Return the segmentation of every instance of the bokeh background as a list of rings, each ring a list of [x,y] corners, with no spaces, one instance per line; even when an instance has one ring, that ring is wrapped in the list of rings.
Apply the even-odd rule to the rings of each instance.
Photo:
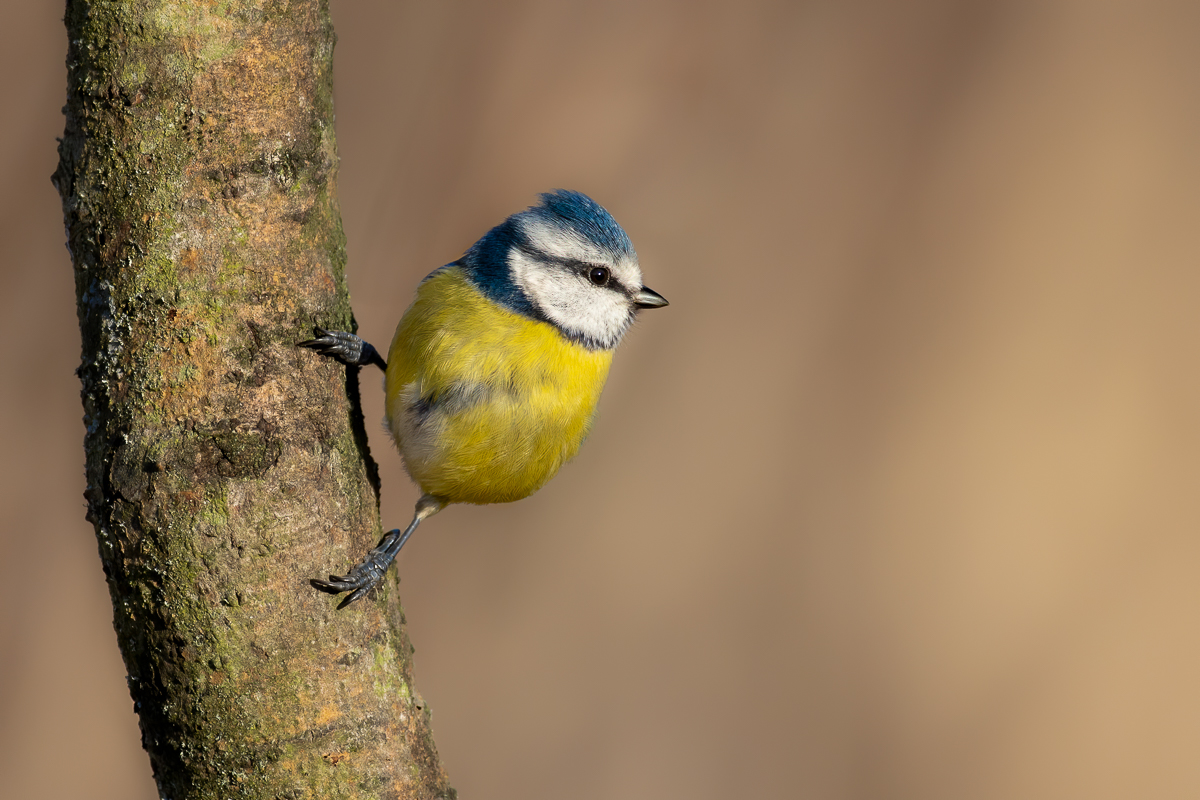
[[[444,762],[463,798],[826,798],[830,799],[1200,798],[1200,86],[1200,6],[1189,0],[592,2],[335,2],[337,118],[351,289],[364,337],[385,346],[417,280],[549,187],[580,188],[607,206],[632,235],[649,284],[673,304],[645,315],[620,351],[592,438],[580,457],[536,497],[507,507],[454,508],[420,531],[399,561],[418,674]],[[12,0],[0,26],[0,310],[0,432],[0,796],[137,800],[156,797],[126,688],[92,530],[84,520],[77,325],[59,201],[50,183],[66,82],[60,2]],[[384,522],[407,521],[416,493],[380,432]],[[368,375],[368,416],[380,419],[383,407]]]

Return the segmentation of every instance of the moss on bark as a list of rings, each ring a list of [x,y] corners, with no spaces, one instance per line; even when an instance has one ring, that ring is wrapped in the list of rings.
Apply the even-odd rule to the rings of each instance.
[[[94,523],[114,608],[114,620],[146,746],[162,795],[169,798],[452,797],[432,741],[427,710],[412,687],[411,652],[394,586],[340,614],[306,579],[354,561],[379,538],[378,488],[357,403],[357,375],[295,346],[313,327],[354,328],[344,277],[345,249],[336,197],[331,65],[335,38],[324,2],[193,2],[70,0],[67,121],[56,174],[75,271],[83,356],[79,371],[85,412],[88,518]]]

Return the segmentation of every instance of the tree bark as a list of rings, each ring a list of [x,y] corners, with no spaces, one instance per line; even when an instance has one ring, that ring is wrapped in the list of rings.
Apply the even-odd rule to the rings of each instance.
[[[194,2],[187,0],[69,0],[65,19],[69,35],[67,125],[54,180],[62,196],[81,327],[88,517],[94,523],[131,691],[159,790],[164,798],[453,798],[430,735],[428,712],[412,685],[411,651],[393,578],[370,599],[337,613],[336,599],[312,590],[307,579],[353,565],[379,539],[378,482],[357,404],[357,373],[295,346],[314,326],[354,329],[344,277],[344,241],[336,197],[331,62],[335,38],[325,1],[305,0]]]

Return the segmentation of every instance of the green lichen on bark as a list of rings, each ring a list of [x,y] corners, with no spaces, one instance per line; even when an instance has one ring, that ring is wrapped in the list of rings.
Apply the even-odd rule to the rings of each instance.
[[[331,65],[334,37],[324,2],[111,2],[70,0],[65,17],[69,36],[67,121],[55,182],[61,193],[75,274],[83,356],[79,372],[85,409],[88,517],[94,524],[114,606],[114,621],[151,762],[164,798],[452,797],[430,736],[427,711],[412,688],[411,653],[394,587],[342,614],[305,579],[352,562],[379,537],[378,488],[357,403],[356,375],[293,346],[316,325],[352,330],[353,321],[344,279],[345,247],[336,197]]]

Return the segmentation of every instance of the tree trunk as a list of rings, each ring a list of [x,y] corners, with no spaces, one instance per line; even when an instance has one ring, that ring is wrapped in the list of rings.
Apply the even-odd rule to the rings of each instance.
[[[354,565],[379,538],[378,479],[366,445],[354,371],[295,346],[315,325],[350,331],[353,323],[344,277],[344,242],[336,196],[331,64],[334,38],[325,1],[309,0],[194,2],[187,0],[68,0],[69,78],[66,130],[54,179],[62,197],[75,274],[83,356],[80,370],[86,427],[87,501],[114,607],[114,623],[153,771],[164,798],[452,798],[430,734],[428,713],[412,684],[411,651],[394,582],[342,612],[307,579]]]

